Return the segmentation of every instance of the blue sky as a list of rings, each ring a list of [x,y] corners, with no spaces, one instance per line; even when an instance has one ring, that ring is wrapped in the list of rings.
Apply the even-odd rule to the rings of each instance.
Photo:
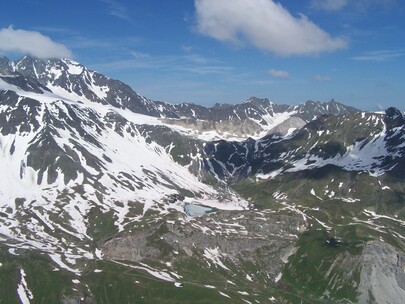
[[[366,110],[377,110],[392,106],[405,109],[405,1],[401,0],[223,0],[79,0],[64,1],[32,0],[14,0],[2,3],[0,13],[0,54],[16,60],[27,53],[39,57],[70,57],[92,69],[129,84],[135,91],[151,99],[174,103],[189,102],[211,105],[217,102],[238,103],[252,96],[267,98],[277,103],[297,104],[309,100],[326,102],[332,99]]]

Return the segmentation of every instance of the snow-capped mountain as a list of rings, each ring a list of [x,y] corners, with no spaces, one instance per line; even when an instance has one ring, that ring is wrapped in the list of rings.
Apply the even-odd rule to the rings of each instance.
[[[27,56],[18,61],[9,61],[4,57],[0,59],[0,67],[3,67],[2,74],[11,75],[18,75],[23,77],[29,81],[32,80],[41,84],[57,95],[65,96],[72,100],[85,102],[89,101],[102,104],[107,104],[123,109],[127,108],[136,113],[146,114],[152,116],[159,116],[159,112],[156,105],[151,101],[139,95],[128,86],[120,81],[113,80],[96,72],[89,70],[75,61],[68,59],[60,59],[40,60]],[[7,78],[2,80],[9,82]]]
[[[242,104],[232,105],[217,104],[210,108],[191,104],[174,105],[150,100],[138,94],[122,82],[111,79],[68,59],[41,60],[26,56],[17,62],[0,57],[0,232],[0,287],[0,302],[13,303],[104,303],[109,302],[190,303],[189,293],[202,296],[202,303],[279,302],[298,302],[304,298],[315,303],[368,301],[373,298],[394,303],[404,295],[405,276],[401,271],[404,265],[405,189],[405,118],[399,110],[390,107],[385,113],[366,113],[333,101],[322,103],[309,101],[298,106],[278,105],[266,99],[251,98]],[[43,291],[44,287],[55,290],[52,294]],[[176,288],[185,285],[184,294]]]
[[[36,73],[31,75],[26,58],[18,63],[7,65],[0,80],[0,145],[1,151],[0,166],[2,174],[0,203],[1,221],[1,235],[6,237],[8,246],[16,248],[35,248],[48,253],[61,268],[73,270],[66,260],[80,256],[97,257],[97,251],[88,247],[91,236],[97,228],[96,218],[107,215],[112,221],[112,228],[117,232],[124,230],[125,226],[140,220],[145,213],[155,210],[162,215],[168,213],[170,209],[181,210],[186,202],[204,200],[204,204],[226,209],[242,209],[247,206],[246,202],[229,194],[229,198],[223,198],[216,189],[203,183],[185,167],[174,161],[170,153],[176,144],[171,137],[170,145],[165,146],[157,144],[153,137],[153,130],[160,126],[156,118],[139,114],[122,106],[116,107],[112,104],[102,104],[109,98],[101,99],[94,93],[83,90],[84,84],[95,75],[84,70],[85,77],[77,80],[77,70],[66,72],[63,83],[56,75],[55,69],[40,66],[38,60],[32,68]],[[161,125],[159,133],[165,132],[169,135],[176,132]],[[139,104],[144,106],[141,111],[148,109],[146,99],[138,98]],[[186,193],[182,201],[172,198]],[[61,60],[50,65],[64,65],[65,61]],[[24,77],[21,73],[12,74],[18,69],[24,71]],[[60,69],[73,69],[71,64]],[[198,154],[190,156],[195,158],[198,167]],[[220,196],[224,203],[217,204]],[[63,257],[57,253],[63,249]],[[47,83],[47,88],[38,82]],[[85,94],[78,93],[79,87]],[[100,76],[96,79],[108,79]],[[41,76],[41,71],[48,76]]]
[[[263,180],[283,173],[310,170],[328,165],[332,165],[348,171],[359,171],[378,176],[388,172],[403,176],[405,151],[405,125],[403,115],[396,108],[388,108],[385,114],[365,113],[357,113],[337,116],[333,115],[322,116],[310,122],[300,129],[287,136],[278,133],[274,133],[259,140],[250,140],[243,142],[231,142],[223,141],[211,143],[205,146],[207,167],[212,168],[212,173],[223,178],[231,178],[242,179],[253,175]]]
[[[244,103],[235,105],[223,104],[216,104],[210,108],[192,104],[178,104],[174,105],[161,102],[154,102],[138,94],[125,84],[88,69],[75,61],[68,59],[40,60],[27,56],[18,61],[10,61],[6,58],[0,58],[1,75],[10,77],[2,77],[3,81],[18,86],[24,90],[48,90],[57,95],[76,101],[86,102],[90,101],[123,109],[128,109],[133,112],[150,116],[164,118],[165,123],[182,126],[194,131],[198,131],[203,139],[222,138],[230,138],[234,139],[250,137],[260,138],[270,130],[290,117],[300,117],[303,121],[298,122],[298,127],[320,115],[325,114],[339,115],[356,112],[358,110],[333,101],[326,103],[315,102],[309,101],[298,106],[278,105],[266,99],[250,98]],[[28,82],[31,88],[25,87]]]

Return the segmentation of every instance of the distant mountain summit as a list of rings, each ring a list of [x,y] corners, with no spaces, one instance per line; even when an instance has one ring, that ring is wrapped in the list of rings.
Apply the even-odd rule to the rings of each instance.
[[[333,100],[327,103],[308,101],[302,105],[292,106],[275,104],[267,99],[252,97],[242,104],[231,105],[227,104],[217,104],[212,107],[208,107],[192,104],[178,104],[174,105],[150,100],[138,94],[125,84],[88,69],[82,65],[70,59],[52,59],[48,60],[32,58],[28,55],[18,61],[10,61],[5,57],[0,58],[0,71],[3,81],[16,85],[25,90],[34,90],[38,93],[42,90],[50,91],[57,95],[79,101],[89,101],[132,111],[132,112],[171,120],[171,124],[179,124],[183,126],[196,127],[195,121],[205,121],[204,127],[199,131],[204,132],[212,131],[221,137],[220,133],[233,138],[254,136],[253,137],[263,136],[268,131],[284,120],[292,116],[300,117],[307,122],[321,115],[326,114],[340,115],[357,112],[357,109],[338,103]],[[244,126],[239,130],[238,125]]]
[[[385,111],[386,115],[384,119],[384,121],[389,129],[405,126],[405,118],[401,111],[393,107],[390,107]]]
[[[47,60],[41,59],[36,59],[26,55],[22,60],[10,62],[3,58],[0,65],[4,67],[7,74],[16,73],[24,77],[28,80],[34,79],[55,93],[80,101],[84,100],[103,104],[107,104],[121,108],[127,108],[134,112],[154,116],[159,116],[159,111],[154,103],[133,91],[129,86],[119,81],[110,79],[110,78],[96,72],[90,70],[78,63],[69,59],[51,59]],[[1,74],[4,71],[0,70]]]

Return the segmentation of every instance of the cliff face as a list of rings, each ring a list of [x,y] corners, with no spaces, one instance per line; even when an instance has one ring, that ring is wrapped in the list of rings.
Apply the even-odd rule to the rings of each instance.
[[[359,288],[360,297],[358,303],[364,304],[367,303],[401,303],[405,297],[405,255],[390,245],[382,242],[375,241],[365,244],[361,258],[361,272]]]
[[[279,215],[263,212],[257,212],[217,211],[217,212],[190,220],[178,213],[178,218],[157,223],[147,229],[118,236],[108,240],[101,247],[105,258],[116,260],[138,261],[147,260],[162,261],[171,265],[177,265],[195,260],[204,261],[214,267],[225,270],[222,274],[224,278],[230,279],[237,273],[246,271],[243,264],[249,262],[260,269],[255,275],[271,281],[276,279],[287,261],[288,257],[295,251],[296,240],[301,233],[305,231],[307,223],[300,216]]]

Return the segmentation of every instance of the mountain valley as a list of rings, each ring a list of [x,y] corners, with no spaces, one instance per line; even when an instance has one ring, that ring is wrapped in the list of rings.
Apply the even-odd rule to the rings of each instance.
[[[401,303],[405,293],[405,116],[399,109],[389,108],[384,112],[365,112],[332,100],[326,103],[309,101],[299,105],[278,105],[269,100],[252,97],[243,103],[234,105],[216,104],[211,107],[189,104],[170,104],[141,96],[125,84],[93,71],[70,59],[41,60],[27,56],[17,62],[0,57],[0,287],[0,303],[350,303]]]

